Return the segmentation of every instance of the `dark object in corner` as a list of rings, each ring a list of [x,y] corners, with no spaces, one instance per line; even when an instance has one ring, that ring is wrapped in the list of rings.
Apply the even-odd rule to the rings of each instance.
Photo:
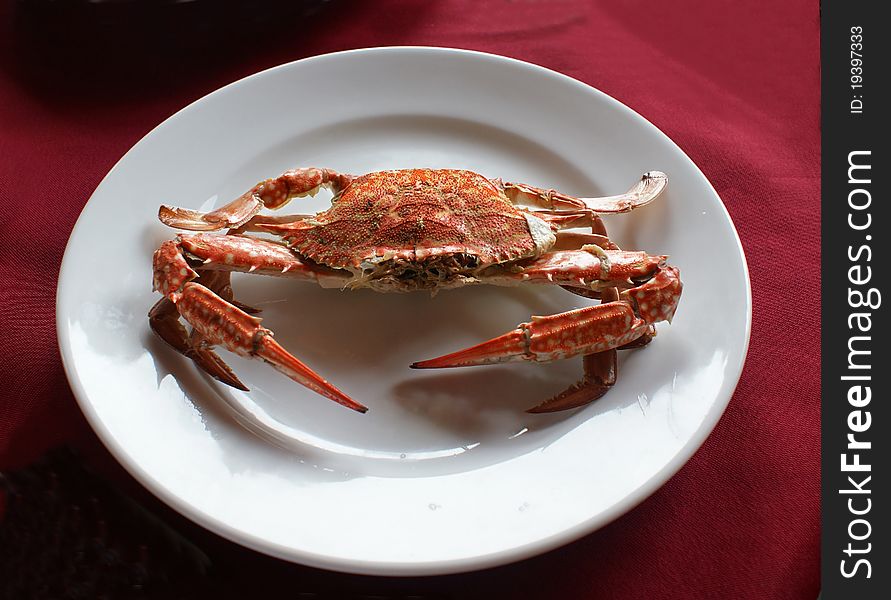
[[[205,579],[211,561],[202,551],[141,506],[83,467],[73,451],[63,448],[51,452],[34,465],[16,471],[0,473],[0,492],[6,500],[0,503],[0,598],[20,599],[41,598],[64,599],[129,598],[190,598]]]
[[[95,91],[98,101],[106,102],[109,94],[118,95],[117,86],[137,96],[149,95],[154,88],[165,88],[202,77],[216,66],[237,62],[271,44],[290,38],[302,27],[314,28],[313,17],[329,4],[332,0],[240,0],[223,4],[209,0],[15,0],[12,34],[15,60],[12,67],[19,78],[40,91],[70,95],[72,89],[79,94]]]

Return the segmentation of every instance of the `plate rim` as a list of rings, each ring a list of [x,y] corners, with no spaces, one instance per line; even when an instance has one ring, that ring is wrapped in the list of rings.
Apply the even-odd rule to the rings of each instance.
[[[752,302],[751,279],[746,255],[737,229],[722,198],[697,164],[673,139],[635,110],[594,86],[549,68],[517,58],[469,49],[419,45],[398,45],[350,49],[310,56],[270,67],[228,83],[191,102],[164,119],[145,134],[123,154],[101,180],[85,203],[67,240],[58,275],[55,306],[57,340],[65,374],[77,403],[97,437],[120,465],[153,495],[191,521],[232,542],[270,556],[325,570],[366,575],[391,576],[433,576],[475,571],[508,564],[540,555],[591,534],[632,510],[658,490],[685,465],[711,434],[736,391],[749,352],[752,324]],[[483,555],[424,562],[380,562],[351,559],[287,547],[235,528],[183,501],[135,461],[131,461],[124,448],[119,446],[89,400],[89,395],[74,367],[74,358],[64,315],[63,285],[73,260],[69,251],[78,229],[83,227],[83,214],[98,191],[132,152],[159,129],[169,127],[184,113],[212,96],[222,94],[230,89],[306,62],[329,60],[357,54],[397,55],[405,52],[462,55],[469,58],[508,63],[563,80],[601,97],[604,101],[666,138],[693,167],[701,180],[719,201],[720,210],[730,227],[741,264],[745,290],[745,333],[738,363],[732,368],[727,391],[717,390],[716,399],[696,429],[673,457],[655,474],[611,507],[566,529],[532,542]]]

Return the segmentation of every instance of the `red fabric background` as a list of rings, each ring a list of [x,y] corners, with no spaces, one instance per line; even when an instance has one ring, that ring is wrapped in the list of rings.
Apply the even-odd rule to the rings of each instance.
[[[92,465],[145,502],[211,551],[225,567],[221,588],[236,597],[252,592],[436,593],[455,597],[812,599],[819,592],[819,297],[819,10],[817,1],[630,0],[620,3],[446,0],[438,1],[335,2],[307,21],[256,28],[215,41],[211,58],[164,59],[135,76],[115,48],[60,68],[38,53],[23,51],[11,5],[0,8],[0,377],[0,469],[25,464],[60,442],[75,445]],[[754,320],[748,361],[737,391],[715,431],[687,465],[652,497],[611,525],[559,550],[513,565],[477,573],[425,579],[380,579],[334,574],[284,563],[235,546],[182,520],[145,493],[113,461],[90,430],[75,403],[61,368],[54,327],[55,283],[66,240],[84,203],[106,172],[130,146],[173,112],[220,86],[270,66],[311,55],[356,47],[407,44],[450,46],[487,51],[538,63],[589,83],[637,110],[676,141],[711,179],[738,227],[749,260],[754,298]]]

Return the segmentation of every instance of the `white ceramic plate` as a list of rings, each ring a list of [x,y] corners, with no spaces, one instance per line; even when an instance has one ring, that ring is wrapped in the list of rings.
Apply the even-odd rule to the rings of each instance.
[[[436,48],[383,48],[331,54],[280,66],[236,82],[196,102],[161,124],[125,155],[94,192],[74,229],[62,265],[58,293],[58,334],[66,371],[81,407],[105,445],[135,477],[172,507],[222,536],[271,555],[328,569],[375,574],[435,574],[482,568],[525,558],[573,540],[609,522],[652,493],[684,464],[713,428],[737,384],[747,348],[751,309],[748,275],[739,239],[717,194],[691,160],[661,132],[632,110],[585,84],[540,67],[492,55]],[[606,397],[578,411],[532,416],[523,411],[579,378],[581,360],[435,371],[408,370],[410,362],[446,353],[507,331],[534,314],[554,313],[590,303],[557,288],[472,288],[437,294],[381,295],[371,291],[342,292],[274,279],[236,275],[237,298],[258,307],[282,344],[371,410],[364,416],[331,403],[258,363],[223,354],[252,392],[240,393],[211,380],[153,336],[145,315],[158,296],[151,291],[150,256],[160,242],[175,235],[155,219],[160,202],[205,210],[226,202],[258,181],[294,166],[316,165],[353,173],[400,167],[455,167],[589,197],[623,192],[648,169],[667,171],[670,188],[656,203],[606,223],[623,248],[670,254],[686,285],[677,318],[645,349],[623,353],[619,382]],[[284,448],[246,431],[230,416],[233,405],[251,422],[282,437]],[[291,203],[292,213],[324,209],[331,195]]]

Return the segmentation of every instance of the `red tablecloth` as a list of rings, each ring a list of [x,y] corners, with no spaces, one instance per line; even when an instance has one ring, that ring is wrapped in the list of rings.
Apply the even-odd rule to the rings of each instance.
[[[209,58],[162,56],[157,62],[133,60],[143,72],[133,75],[117,47],[54,63],[52,39],[29,45],[7,2],[0,9],[0,377],[0,469],[28,463],[51,447],[66,442],[78,448],[87,461],[181,528],[225,564],[222,576],[233,597],[256,591],[349,591],[355,593],[439,593],[450,597],[815,599],[819,588],[819,322],[820,315],[819,180],[819,10],[817,1],[630,0],[622,3],[448,0],[441,2],[333,2],[310,19],[253,24],[213,42]],[[684,149],[713,183],[735,221],[749,260],[754,300],[754,319],[749,357],[739,387],[718,427],[688,464],[658,492],[618,521],[568,546],[516,565],[465,575],[409,580],[364,578],[318,571],[274,560],[231,544],[180,519],[144,492],[113,462],[87,425],[72,396],[61,367],[54,326],[55,283],[66,240],[84,203],[106,172],[133,143],[176,110],[220,86],[270,66],[311,55],[366,46],[416,44],[460,47],[507,55],[555,69],[601,89],[643,114]],[[107,274],[120,268],[110,247]]]

